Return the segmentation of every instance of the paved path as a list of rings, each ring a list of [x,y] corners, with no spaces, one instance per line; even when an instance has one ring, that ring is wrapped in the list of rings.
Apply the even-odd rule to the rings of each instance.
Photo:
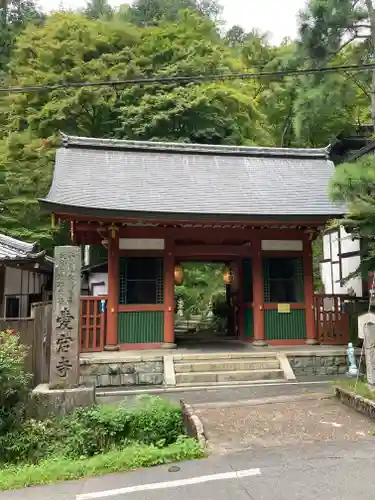
[[[271,398],[277,396],[306,394],[319,392],[322,393],[332,394],[332,388],[331,381],[326,379],[315,382],[308,380],[301,382],[291,383],[281,382],[276,384],[254,385],[246,387],[234,386],[227,388],[214,387],[205,389],[187,391],[182,389],[169,392],[161,392],[155,396],[165,398],[171,401],[178,402],[181,398],[186,400],[191,404],[195,404],[219,402],[234,402],[240,400],[248,399]],[[114,395],[113,396],[99,397],[99,402],[107,404],[116,404],[124,402],[133,402],[137,396]]]
[[[269,399],[245,401],[236,403],[216,403],[201,405],[193,405],[195,412],[202,420],[210,449],[213,453],[227,453],[250,449],[269,448],[292,445],[299,446],[308,443],[327,441],[351,441],[360,442],[368,438],[375,430],[375,422],[371,421],[345,406],[332,397],[313,395],[303,395],[295,397],[278,397]]]
[[[138,471],[131,473],[118,474],[52,486],[31,488],[22,491],[0,493],[0,500],[105,500],[109,498],[116,500],[250,500],[352,500],[356,498],[363,500],[374,500],[373,467],[375,452],[375,440],[364,439],[359,442],[342,441],[314,443],[264,449],[230,455],[212,457],[204,460],[180,463],[177,472],[168,472],[170,467],[165,466]]]

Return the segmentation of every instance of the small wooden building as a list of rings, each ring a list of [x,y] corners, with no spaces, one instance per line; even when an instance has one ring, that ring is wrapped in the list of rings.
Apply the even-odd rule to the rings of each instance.
[[[40,202],[53,214],[56,221],[69,221],[74,244],[87,245],[102,244],[108,249],[108,295],[99,299],[106,301],[107,320],[97,336],[94,313],[85,312],[86,333],[92,340],[83,341],[90,350],[148,348],[174,344],[174,283],[181,271],[179,265],[187,261],[214,261],[226,263],[231,271],[233,293],[237,299],[235,336],[258,345],[316,343],[314,320],[314,293],[311,243],[328,220],[342,215],[344,208],[329,201],[328,184],[334,168],[325,149],[293,149],[122,141],[62,136],[62,145],[57,152],[52,185],[48,196]]]
[[[0,235],[0,318],[25,318],[30,316],[32,304],[45,301],[50,300],[52,292],[53,262],[46,254],[45,251],[41,250],[36,243],[27,243],[17,239],[1,234]]]

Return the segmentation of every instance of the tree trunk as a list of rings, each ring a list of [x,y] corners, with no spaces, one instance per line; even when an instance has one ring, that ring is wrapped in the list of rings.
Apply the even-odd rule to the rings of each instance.
[[[373,0],[365,0],[365,4],[367,9],[371,28],[371,32],[372,50],[373,58],[375,55],[375,12],[373,4]],[[374,132],[375,134],[375,70],[373,70],[372,79],[371,107],[371,113]]]

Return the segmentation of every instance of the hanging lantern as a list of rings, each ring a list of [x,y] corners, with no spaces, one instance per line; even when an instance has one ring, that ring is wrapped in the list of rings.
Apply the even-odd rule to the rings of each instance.
[[[174,268],[174,284],[178,286],[183,284],[184,279],[184,274],[182,266],[178,265],[177,264]]]
[[[228,267],[224,271],[223,278],[225,285],[232,285],[234,281],[234,277],[232,269]]]

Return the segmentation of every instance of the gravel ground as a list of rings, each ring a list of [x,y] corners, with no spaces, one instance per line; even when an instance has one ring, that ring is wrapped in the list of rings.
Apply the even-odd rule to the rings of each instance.
[[[371,434],[375,429],[375,423],[340,403],[333,398],[310,399],[268,404],[247,405],[216,408],[195,407],[195,412],[202,420],[208,440],[210,451],[218,454],[254,449],[292,445],[300,443],[306,444],[321,441],[357,441],[372,438]]]

